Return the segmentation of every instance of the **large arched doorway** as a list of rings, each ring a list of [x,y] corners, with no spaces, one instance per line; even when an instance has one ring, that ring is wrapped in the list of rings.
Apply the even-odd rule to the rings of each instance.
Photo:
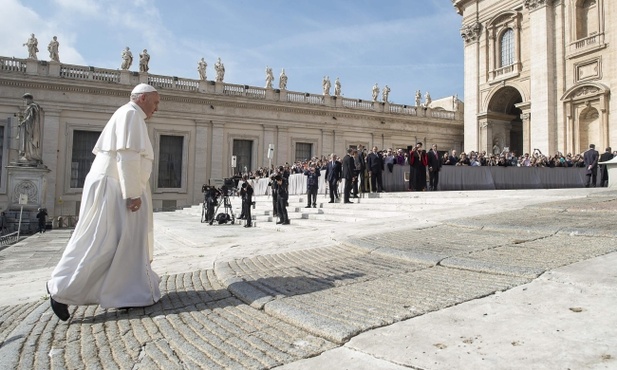
[[[484,142],[489,146],[489,150],[494,153],[499,149],[501,151],[508,150],[515,151],[517,155],[522,154],[524,145],[523,136],[523,123],[521,118],[522,110],[516,106],[522,102],[522,97],[518,90],[510,86],[507,86],[500,89],[494,94],[489,103],[486,117],[487,127],[486,136]]]

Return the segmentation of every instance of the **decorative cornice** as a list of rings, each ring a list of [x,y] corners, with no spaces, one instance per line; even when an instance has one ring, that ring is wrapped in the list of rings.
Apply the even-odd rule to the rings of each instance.
[[[525,0],[524,4],[525,8],[531,11],[533,11],[546,6],[552,4],[553,0]]]
[[[461,32],[461,36],[465,41],[467,43],[478,41],[481,33],[482,27],[482,26],[479,22],[475,22],[470,24],[469,24],[462,27],[460,31]]]

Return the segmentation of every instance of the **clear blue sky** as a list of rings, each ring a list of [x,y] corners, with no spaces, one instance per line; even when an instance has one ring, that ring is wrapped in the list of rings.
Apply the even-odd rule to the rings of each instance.
[[[0,55],[27,58],[27,49],[22,45],[34,32],[39,42],[39,60],[49,60],[47,45],[55,34],[60,44],[60,60],[64,63],[118,69],[121,63],[121,52],[128,45],[136,58],[130,70],[137,70],[138,55],[145,47],[151,56],[149,73],[198,79],[196,65],[202,56],[208,64],[208,80],[214,79],[214,64],[219,56],[226,67],[225,82],[264,87],[266,65],[273,68],[276,88],[281,69],[285,67],[289,90],[320,94],[322,77],[328,75],[333,85],[337,76],[341,79],[343,96],[370,100],[372,87],[377,82],[380,88],[387,84],[391,88],[390,102],[413,105],[415,90],[429,91],[433,100],[457,94],[463,100],[463,42],[460,35],[461,19],[448,0],[216,0],[0,0]]]

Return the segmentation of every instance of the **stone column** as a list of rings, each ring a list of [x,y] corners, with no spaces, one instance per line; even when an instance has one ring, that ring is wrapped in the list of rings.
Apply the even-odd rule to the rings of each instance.
[[[478,88],[479,84],[479,58],[480,46],[479,42],[482,26],[479,22],[474,22],[464,26],[461,30],[461,35],[464,41],[464,64],[466,72],[464,76],[465,111],[464,112],[464,151],[476,150],[479,146],[478,137],[478,120],[477,118],[480,100]]]
[[[555,92],[552,88],[555,75],[554,65],[555,57],[553,53],[554,47],[554,19],[551,6],[553,0],[525,0],[525,7],[529,10],[530,36],[530,65],[531,79],[531,116],[533,120],[533,135],[530,139],[530,144],[527,148],[538,148],[545,153],[550,153],[556,150],[556,107],[558,103]]]

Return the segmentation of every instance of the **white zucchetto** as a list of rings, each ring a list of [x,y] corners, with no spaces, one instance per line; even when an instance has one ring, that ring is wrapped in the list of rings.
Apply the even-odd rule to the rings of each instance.
[[[131,92],[131,94],[137,94],[153,92],[157,92],[157,90],[152,86],[148,84],[144,83],[139,83]]]

